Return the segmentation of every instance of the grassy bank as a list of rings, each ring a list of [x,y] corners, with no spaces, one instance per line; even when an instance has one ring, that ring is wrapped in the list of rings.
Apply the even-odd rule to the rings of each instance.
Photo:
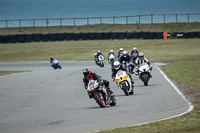
[[[0,28],[0,34],[4,35],[23,34],[44,33],[42,34],[49,33],[65,33],[63,32],[69,33],[92,32],[124,32],[128,31],[129,32],[134,32],[132,31],[138,32],[143,31],[143,32],[147,31],[154,32],[185,32],[196,31],[200,31],[200,23],[196,22],[192,22],[194,23],[177,23],[155,24],[126,24],[128,25],[122,24],[114,24],[116,25],[110,24],[101,24],[91,25],[79,26],[75,26],[49,27],[38,27],[32,28],[34,27],[18,28]]]

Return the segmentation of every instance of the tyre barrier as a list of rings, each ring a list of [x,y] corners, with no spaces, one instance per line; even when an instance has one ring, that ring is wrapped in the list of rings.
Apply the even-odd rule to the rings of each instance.
[[[103,35],[103,39],[106,40],[112,39],[111,36],[112,38],[112,33],[110,32],[105,33]]]
[[[9,35],[2,35],[1,42],[4,43],[9,43],[10,42],[10,38]]]
[[[68,40],[66,41],[73,40],[97,40],[122,39],[141,39],[139,38],[146,39],[163,39],[163,32],[104,32],[100,33],[58,33],[40,34],[32,34],[6,35],[0,35],[0,43],[14,43],[21,42],[19,43],[30,42],[37,42],[44,41],[42,42],[53,41],[61,41]],[[176,38],[200,38],[200,32],[175,32],[173,33],[166,33],[171,36],[167,37],[171,39]]]
[[[52,33],[50,34],[49,35],[49,40],[52,41],[57,41],[57,34],[56,33]]]
[[[21,34],[19,35],[18,36],[18,42],[23,43],[27,42],[26,41],[26,34]]]
[[[38,42],[42,41],[42,34],[34,34],[34,41]]]
[[[57,36],[57,40],[60,41],[64,41],[66,38],[66,33],[58,33]]]
[[[134,37],[134,33],[132,32],[127,32],[127,37],[125,38],[129,39],[133,39]]]
[[[75,33],[66,33],[66,40],[68,41],[73,40],[73,34]]]
[[[156,39],[163,39],[163,32],[157,32],[156,35]]]
[[[30,34],[26,35],[26,42],[34,42],[34,35],[33,34]]]
[[[156,32],[149,32],[149,39],[156,39]]]
[[[119,34],[119,39],[126,39],[127,37],[127,32],[121,32],[117,33]]]
[[[81,40],[88,40],[89,38],[89,34],[87,33],[81,33]]]
[[[48,34],[43,34],[42,37],[42,41],[45,42],[49,41],[50,39],[50,35]]]
[[[81,38],[81,33],[74,33],[73,36],[73,40],[80,40]]]
[[[96,33],[89,33],[88,39],[91,40],[96,40]]]
[[[149,39],[149,32],[142,32],[142,39]]]
[[[140,32],[135,32],[134,35],[135,40],[136,39],[140,39],[142,37],[142,33]]]
[[[119,33],[117,32],[112,32],[111,38],[114,40],[115,39],[119,39]]]
[[[104,33],[96,33],[96,40],[103,40]]]
[[[18,41],[18,35],[14,35],[14,36],[9,35],[9,42],[12,43],[17,43]]]

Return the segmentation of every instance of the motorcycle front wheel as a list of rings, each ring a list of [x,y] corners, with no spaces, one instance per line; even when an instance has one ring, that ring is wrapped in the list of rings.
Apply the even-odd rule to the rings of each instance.
[[[143,81],[145,86],[148,86],[148,82],[149,78],[147,73],[143,74]]]
[[[106,104],[102,95],[100,92],[98,92],[94,94],[94,98],[100,107],[105,107],[106,105]]]

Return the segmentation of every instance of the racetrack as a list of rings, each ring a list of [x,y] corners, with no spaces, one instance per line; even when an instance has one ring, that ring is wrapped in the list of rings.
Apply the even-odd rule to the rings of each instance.
[[[0,62],[0,71],[23,70],[31,70],[31,72],[18,73],[0,77],[0,132],[5,133],[66,133],[80,133],[89,132],[134,125],[151,122],[176,116],[191,110],[191,106],[174,88],[164,77],[154,64],[152,74],[153,78],[149,82],[149,86],[144,86],[141,80],[138,79],[138,76],[133,76],[135,83],[135,94],[130,96],[125,96],[123,92],[119,89],[113,81],[112,83],[110,66],[107,61],[104,68],[97,67],[94,62],[62,62],[60,63],[63,69],[59,70],[54,70],[46,60],[42,62]],[[116,96],[117,105],[113,107],[100,108],[94,100],[89,98],[83,86],[82,77],[82,68],[88,65],[92,71],[94,71],[105,79],[110,80],[110,86]]]

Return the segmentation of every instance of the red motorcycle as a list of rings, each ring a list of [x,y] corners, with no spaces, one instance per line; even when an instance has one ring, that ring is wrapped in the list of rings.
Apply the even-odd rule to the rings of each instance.
[[[106,85],[101,85],[101,84],[96,81],[98,80],[93,80],[89,81],[87,89],[88,94],[94,98],[100,107],[105,107],[107,105],[114,106],[116,105],[116,101],[115,96],[111,96],[110,92],[107,92],[107,90],[105,86]]]

